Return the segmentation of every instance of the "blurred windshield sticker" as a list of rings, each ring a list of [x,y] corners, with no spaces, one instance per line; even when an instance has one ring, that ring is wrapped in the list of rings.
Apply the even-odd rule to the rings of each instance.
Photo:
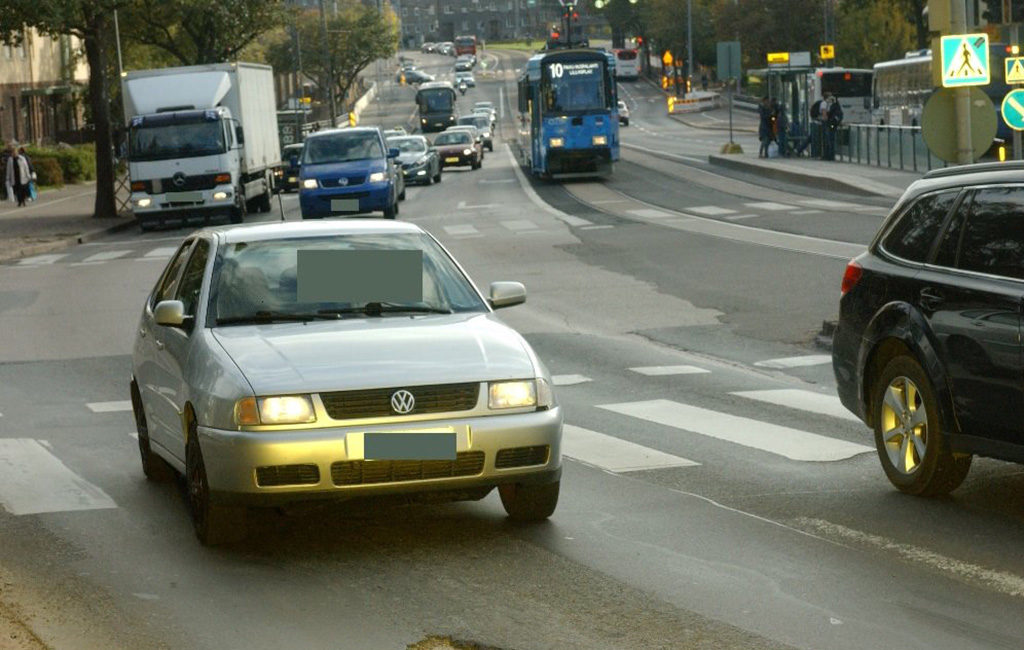
[[[422,301],[423,273],[423,254],[421,250],[298,250],[297,255],[297,297],[300,302],[378,302],[413,303]]]

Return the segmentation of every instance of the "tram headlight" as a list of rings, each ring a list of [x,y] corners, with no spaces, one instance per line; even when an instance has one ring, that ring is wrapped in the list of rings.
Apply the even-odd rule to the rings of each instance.
[[[555,138],[550,138],[549,143],[550,147],[555,148],[564,147],[564,139],[560,137]]]
[[[594,146],[607,146],[607,136],[603,135],[597,135],[592,138],[592,142]]]

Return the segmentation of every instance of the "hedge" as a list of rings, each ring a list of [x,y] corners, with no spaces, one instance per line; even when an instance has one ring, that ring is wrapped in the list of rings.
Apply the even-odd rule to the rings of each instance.
[[[34,156],[32,160],[33,167],[37,175],[36,183],[40,186],[55,186],[59,187],[64,185],[64,176],[59,162],[56,157],[48,156]]]
[[[95,152],[94,145],[88,144],[71,147],[65,146],[51,147],[30,147],[26,150],[34,165],[38,166],[36,161],[46,159],[53,160],[57,163],[61,173],[61,182],[77,183],[95,179]]]

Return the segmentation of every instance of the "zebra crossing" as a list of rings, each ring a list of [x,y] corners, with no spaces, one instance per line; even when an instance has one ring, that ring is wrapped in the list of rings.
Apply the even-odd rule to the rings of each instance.
[[[797,215],[801,216],[824,214],[828,211],[835,212],[847,212],[869,214],[880,216],[887,214],[886,208],[843,201],[824,199],[801,199],[790,203],[784,203],[769,201],[757,201],[743,202],[741,206],[727,207],[720,205],[699,205],[679,208],[682,212],[695,215],[720,218],[731,220],[750,218],[763,215],[748,213],[753,210],[759,213]]]
[[[82,246],[71,249],[63,253],[44,254],[20,259],[9,265],[4,265],[9,268],[24,269],[47,267],[62,263],[75,267],[85,267],[96,266],[117,261],[164,262],[171,257],[176,250],[176,246],[161,246],[150,248],[151,244],[140,243],[130,248],[118,248],[96,252],[90,252],[96,249]]]

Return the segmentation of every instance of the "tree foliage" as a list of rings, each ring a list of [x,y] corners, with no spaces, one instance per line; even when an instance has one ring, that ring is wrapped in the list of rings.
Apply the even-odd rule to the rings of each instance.
[[[765,67],[767,53],[779,51],[816,51],[824,36],[823,0],[717,0],[713,9],[716,36],[719,41],[737,40],[741,42],[744,69]]]
[[[361,72],[375,60],[392,56],[397,51],[399,32],[395,15],[389,8],[381,12],[367,7],[357,0],[342,0],[336,16],[329,12],[327,19],[327,47],[325,48],[319,13],[315,11],[305,11],[295,15],[295,27],[298,32],[299,51],[303,74],[311,79],[325,98],[332,82],[339,102],[345,97]],[[292,71],[297,63],[294,39],[283,34],[276,42],[270,44],[267,51],[268,62],[278,71]]]
[[[240,51],[268,31],[284,23],[288,12],[282,0],[139,0],[130,0],[128,7],[120,13],[123,38],[160,49],[171,55],[181,66],[232,61]]]
[[[862,3],[850,3],[842,5],[837,13],[837,25],[838,37],[836,45],[837,61],[845,67],[871,68],[876,62],[902,58],[907,50],[915,49],[915,27],[894,8],[902,0],[868,0]]]

